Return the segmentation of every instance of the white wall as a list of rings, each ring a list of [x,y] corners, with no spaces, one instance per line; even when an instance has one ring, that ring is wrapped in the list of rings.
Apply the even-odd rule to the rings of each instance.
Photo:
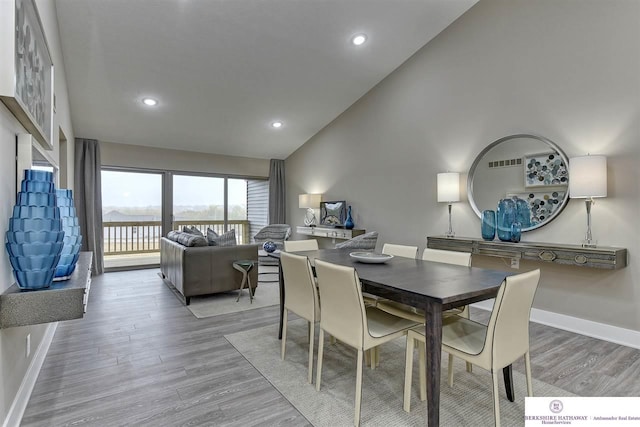
[[[208,173],[236,175],[251,177],[269,177],[269,160],[263,159],[219,155],[178,150],[106,142],[100,141],[102,166],[111,166],[165,170],[199,172]]]
[[[441,235],[447,228],[446,206],[436,202],[436,174],[445,170],[467,172],[475,157],[487,144],[503,136],[518,133],[533,133],[547,137],[562,147],[569,157],[589,153],[609,156],[609,196],[593,206],[593,231],[600,244],[629,248],[629,267],[615,272],[537,263],[521,263],[521,269],[542,267],[542,282],[534,306],[541,309],[640,331],[640,179],[639,174],[640,142],[640,2],[633,0],[535,0],[483,0],[479,3],[286,160],[288,220],[299,225],[304,212],[296,207],[299,193],[324,193],[324,199],[346,199],[354,208],[356,227],[380,231],[379,244],[386,242],[426,245],[426,235]],[[579,243],[584,236],[586,217],[584,203],[578,200],[571,202],[556,220],[541,229],[523,235],[524,240],[563,243]],[[461,236],[480,236],[480,222],[466,201],[453,206],[454,230]],[[474,265],[506,268],[501,259],[475,257]]]
[[[47,325],[33,325],[35,326],[9,328],[0,330],[0,375],[1,379],[0,390],[0,420],[5,420],[21,383],[46,330]],[[55,162],[59,162],[58,130],[60,126],[69,140],[73,140],[73,131],[71,123],[63,62],[58,33],[58,26],[54,2],[47,0],[36,0],[55,68],[55,89],[57,108],[54,118],[54,149],[51,154]],[[0,159],[0,230],[7,230],[16,196],[15,136],[19,133],[26,133],[25,130],[4,105],[0,103],[0,145],[2,152]],[[0,292],[4,291],[15,282],[6,252],[3,248],[0,257]],[[31,357],[25,358],[26,334],[31,334]],[[73,148],[67,154],[70,159],[68,163],[73,164]],[[0,58],[0,61],[9,61],[13,58]],[[73,173],[72,167],[68,171],[71,178]],[[67,181],[73,182],[72,178]]]

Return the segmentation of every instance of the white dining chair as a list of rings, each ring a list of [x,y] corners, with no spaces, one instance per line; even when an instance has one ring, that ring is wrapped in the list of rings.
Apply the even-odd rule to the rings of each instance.
[[[306,240],[300,240],[292,241],[290,240],[284,241],[284,251],[289,252],[296,252],[317,250],[319,249],[317,239],[308,239]]]
[[[417,323],[391,315],[374,307],[366,307],[363,301],[359,278],[355,268],[337,265],[316,259],[315,262],[316,274],[318,278],[320,298],[322,302],[320,309],[321,313],[316,381],[316,390],[320,392],[324,344],[324,334],[327,333],[357,350],[356,383],[355,410],[354,425],[359,426],[360,418],[362,391],[363,356],[365,351],[402,336],[406,334],[407,330],[417,325]]]
[[[308,383],[312,382],[315,330],[315,323],[320,320],[320,315],[319,300],[313,272],[309,259],[305,256],[301,256],[286,252],[281,252],[280,262],[281,262],[284,281],[285,294],[283,320],[283,324],[281,348],[281,360],[285,359],[287,331],[288,312],[290,311],[308,321],[309,329],[309,340]]]
[[[394,244],[385,243],[383,246],[382,253],[384,254],[402,257],[415,259],[417,255],[418,250],[418,246],[410,246]]]
[[[442,342],[442,351],[467,361],[492,373],[495,426],[500,427],[499,399],[498,388],[500,371],[513,363],[520,357],[524,357],[528,397],[533,395],[529,346],[529,321],[531,308],[540,278],[540,269],[507,277],[500,286],[488,324],[484,325],[460,316],[451,316],[443,319]],[[423,347],[425,343],[424,328],[415,328],[408,332],[405,372],[404,409],[410,411],[410,392],[412,379],[413,343],[417,340]],[[448,369],[448,383],[453,388],[453,369],[450,358]],[[421,390],[424,386],[425,377],[420,375]]]

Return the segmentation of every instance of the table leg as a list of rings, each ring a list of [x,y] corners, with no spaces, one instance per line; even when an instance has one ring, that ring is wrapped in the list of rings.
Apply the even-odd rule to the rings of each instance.
[[[426,373],[427,399],[427,425],[430,427],[435,427],[439,426],[440,383],[441,371],[442,324],[442,305],[434,301],[427,301],[425,308],[425,314],[426,362],[427,366]]]
[[[512,365],[503,368],[503,373],[506,392],[507,397],[510,402],[514,402],[515,398],[513,382],[512,369]]]
[[[283,326],[284,304],[285,293],[284,286],[284,282],[282,266],[280,261],[278,265],[279,267],[279,282],[280,304],[280,315],[279,326],[278,339],[282,339]]]

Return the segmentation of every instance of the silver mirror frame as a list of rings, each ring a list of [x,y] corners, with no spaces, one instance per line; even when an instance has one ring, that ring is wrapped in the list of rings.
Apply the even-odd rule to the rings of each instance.
[[[486,153],[501,143],[514,139],[525,138],[535,139],[546,144],[558,153],[568,169],[569,165],[568,158],[562,149],[556,144],[550,140],[541,136],[530,134],[516,134],[503,137],[493,142],[482,150],[477,156],[468,172],[467,189],[468,200],[472,208],[478,217],[482,219],[482,214],[473,197],[473,191],[474,175],[477,167]],[[569,198],[569,191],[567,190],[559,208],[550,216],[543,221],[533,226],[521,229],[524,232],[534,230],[547,224],[557,217],[567,205]],[[569,180],[572,178],[569,175]]]

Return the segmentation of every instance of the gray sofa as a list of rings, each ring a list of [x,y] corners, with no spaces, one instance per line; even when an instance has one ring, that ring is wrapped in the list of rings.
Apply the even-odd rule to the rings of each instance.
[[[187,306],[190,302],[190,297],[194,296],[211,294],[239,289],[243,274],[233,268],[232,263],[237,260],[256,260],[256,265],[249,273],[252,287],[257,287],[258,271],[257,265],[258,245],[252,244],[223,247],[219,246],[210,246],[188,247],[164,237],[161,240],[161,273],[164,279],[176,288],[184,298]]]

